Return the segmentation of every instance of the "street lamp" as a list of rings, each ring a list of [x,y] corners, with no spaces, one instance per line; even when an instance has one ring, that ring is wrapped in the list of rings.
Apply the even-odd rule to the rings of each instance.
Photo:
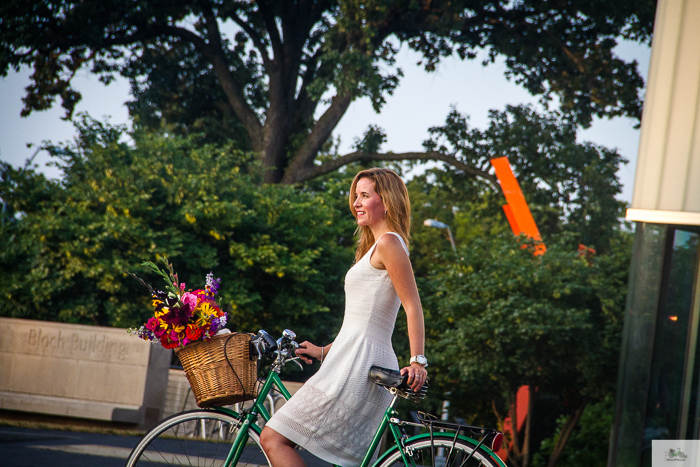
[[[443,229],[447,229],[448,234],[451,245],[454,252],[456,255],[456,248],[455,244],[450,228],[447,224],[441,222],[433,219],[426,219],[423,224],[429,227],[433,227]]]

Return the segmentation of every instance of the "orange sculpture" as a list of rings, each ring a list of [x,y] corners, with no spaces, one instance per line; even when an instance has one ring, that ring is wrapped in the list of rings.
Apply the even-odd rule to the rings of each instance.
[[[539,231],[517,180],[506,156],[490,160],[494,168],[502,190],[507,202],[503,207],[504,212],[513,232],[517,236],[524,234],[537,241],[534,254],[536,256],[544,254],[546,247],[542,241]],[[529,398],[529,386],[521,386],[516,395],[517,400],[515,417],[517,430],[521,429],[527,415]],[[511,435],[513,428],[512,413],[504,419],[503,431]],[[504,444],[498,454],[501,459],[506,460],[513,441]]]
[[[546,250],[546,246],[541,241],[541,237],[538,229],[518,182],[513,173],[507,157],[501,157],[490,160],[494,168],[502,190],[507,202],[503,209],[513,232],[516,236],[521,234],[525,234],[538,242],[535,248],[535,255],[542,255]]]

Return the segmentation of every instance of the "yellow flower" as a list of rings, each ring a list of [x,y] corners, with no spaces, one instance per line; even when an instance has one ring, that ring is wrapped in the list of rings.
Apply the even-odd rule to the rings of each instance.
[[[205,302],[198,307],[201,314],[206,317],[213,315],[216,311],[209,303]]]

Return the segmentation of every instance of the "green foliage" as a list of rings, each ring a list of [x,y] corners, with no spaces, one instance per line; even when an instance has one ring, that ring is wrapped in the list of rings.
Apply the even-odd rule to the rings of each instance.
[[[340,216],[327,195],[298,192],[291,187],[260,185],[259,170],[249,155],[226,146],[200,145],[195,139],[140,132],[130,133],[133,144],[123,143],[124,129],[104,124],[83,116],[77,125],[79,137],[74,144],[47,146],[66,176],[61,181],[49,180],[31,171],[15,169],[3,162],[0,196],[7,206],[0,237],[5,245],[13,245],[0,251],[0,277],[5,286],[0,297],[0,315],[25,318],[126,327],[140,325],[150,313],[148,292],[125,271],[131,271],[155,285],[159,281],[140,263],[167,255],[188,288],[203,287],[206,272],[222,278],[220,305],[231,314],[229,328],[253,332],[262,327],[275,334],[286,327],[294,328],[302,339],[329,341],[339,326],[343,308],[342,279],[353,258],[348,233],[353,228],[351,215]]]
[[[136,86],[145,101],[166,103],[172,99],[195,104],[198,97],[207,95],[206,86],[181,86],[212,77],[211,65],[219,51],[236,75],[237,84],[255,108],[267,95],[264,74],[274,74],[266,60],[279,53],[298,62],[303,89],[317,102],[325,91],[334,86],[343,95],[350,92],[369,97],[378,109],[384,102],[383,96],[394,89],[402,73],[389,73],[379,64],[392,64],[397,50],[390,38],[404,42],[424,56],[426,70],[434,70],[441,58],[457,53],[461,58],[475,58],[477,49],[487,49],[490,61],[501,55],[506,58],[507,74],[536,95],[556,95],[581,122],[590,122],[592,115],[640,115],[638,90],[644,87],[635,62],[627,63],[615,56],[612,50],[620,39],[650,41],[655,9],[655,2],[621,2],[611,8],[607,3],[587,2],[551,5],[528,1],[514,3],[501,0],[486,2],[459,1],[446,3],[395,0],[303,2],[266,2],[262,4],[223,1],[162,3],[146,0],[133,5],[113,1],[93,2],[59,2],[39,0],[31,2],[3,2],[2,69],[21,64],[37,64],[37,85],[31,89],[28,109],[42,108],[56,96],[62,97],[69,112],[78,96],[63,73],[92,63],[93,71],[107,77],[116,70],[135,80],[146,75],[147,80]],[[213,20],[221,24],[231,21],[241,26],[232,44],[223,39]],[[286,41],[291,48],[278,50],[278,41]],[[50,87],[59,78],[64,85]],[[160,92],[153,88],[166,84]],[[198,112],[208,112],[197,104]]]
[[[0,76],[24,66],[33,67],[32,82],[28,87],[23,114],[49,108],[59,98],[69,119],[82,95],[70,83],[77,72],[86,68],[108,83],[118,74],[130,79],[134,99],[128,106],[138,125],[157,130],[164,122],[181,133],[202,132],[209,143],[235,140],[238,148],[256,150],[264,167],[266,182],[299,183],[337,168],[337,164],[313,171],[319,153],[353,100],[367,96],[377,112],[397,86],[403,73],[394,63],[401,44],[421,54],[426,71],[434,71],[442,58],[453,55],[474,60],[484,50],[487,62],[503,57],[507,76],[547,103],[557,98],[566,120],[587,127],[594,117],[627,116],[638,120],[642,114],[640,92],[644,84],[635,61],[625,62],[613,52],[620,39],[650,43],[656,2],[626,0],[610,4],[599,0],[582,2],[505,1],[349,0],[238,2],[230,0],[122,1],[5,0],[0,5]]]
[[[431,376],[435,393],[450,391],[451,413],[472,422],[491,426],[500,425],[509,411],[519,387],[526,385],[537,389],[538,394],[557,397],[567,415],[589,400],[598,401],[614,393],[631,245],[631,234],[621,232],[610,242],[613,246],[608,253],[587,258],[579,257],[568,238],[550,239],[545,255],[533,256],[533,245],[524,238],[516,239],[510,234],[474,238],[459,247],[457,258],[450,252],[438,256],[430,274],[421,280],[421,295],[427,319],[427,353],[431,358]]]
[[[578,427],[572,436],[558,461],[558,465],[570,467],[606,467],[609,447],[609,433],[613,423],[614,407],[614,401],[612,397],[606,397],[605,399],[595,404],[588,405],[582,415]],[[553,450],[556,438],[561,434],[561,430],[566,422],[566,418],[562,416],[557,421],[557,430],[554,436],[543,441],[539,452],[533,456],[533,467],[546,467],[548,463],[548,458]]]
[[[159,129],[166,121],[169,126],[168,130],[183,135],[194,133],[202,134],[204,141],[222,144],[227,142],[242,150],[251,150],[251,143],[244,127],[226,102],[226,95],[218,84],[216,75],[207,61],[192,44],[184,41],[154,41],[144,46],[142,54],[129,60],[129,66],[122,69],[122,73],[131,83],[132,100],[126,103],[130,114],[139,127],[147,129]],[[267,98],[264,86],[259,83],[260,71],[253,61],[244,54],[245,42],[239,33],[233,45],[226,39],[222,39],[227,60],[236,71],[237,78],[248,89],[251,106],[258,112],[263,112]]]
[[[530,106],[508,106],[504,111],[490,110],[490,124],[485,130],[470,127],[467,117],[454,110],[448,115],[445,125],[431,128],[431,139],[424,143],[426,150],[451,154],[467,165],[488,172],[491,158],[507,156],[545,242],[552,237],[567,233],[573,234],[572,241],[605,251],[619,226],[618,219],[623,216],[624,203],[616,199],[622,188],[616,174],[620,166],[627,162],[617,151],[587,142],[577,142],[577,127],[564,120],[559,113],[540,114]],[[475,236],[501,232],[506,224],[501,207],[505,202],[499,186],[456,170],[439,168],[426,173],[415,181],[414,199],[428,208],[417,207],[418,212],[426,211],[442,221],[454,226],[456,236],[468,241]]]

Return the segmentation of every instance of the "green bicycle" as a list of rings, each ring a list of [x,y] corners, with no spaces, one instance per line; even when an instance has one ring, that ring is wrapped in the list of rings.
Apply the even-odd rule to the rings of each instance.
[[[298,347],[293,332],[286,330],[276,342],[266,331],[261,331],[251,341],[251,346],[261,358],[272,355],[276,356],[252,406],[237,412],[225,407],[185,411],[165,419],[147,433],[132,451],[126,463],[126,467],[137,467],[155,464],[222,467],[245,466],[271,466],[260,444],[261,423],[270,419],[270,414],[264,403],[274,387],[286,399],[292,397],[279,378],[279,372],[289,361],[299,364],[295,351]],[[417,393],[411,390],[399,372],[373,366],[368,377],[394,395],[360,467],[430,466],[435,467],[506,467],[495,453],[503,440],[503,434],[494,429],[448,423],[426,414],[419,414],[419,423],[399,420],[395,407],[399,397],[417,401],[425,397],[427,384]],[[387,429],[394,443],[374,461],[373,457]],[[405,428],[425,428],[427,432],[414,436],[407,436]]]

